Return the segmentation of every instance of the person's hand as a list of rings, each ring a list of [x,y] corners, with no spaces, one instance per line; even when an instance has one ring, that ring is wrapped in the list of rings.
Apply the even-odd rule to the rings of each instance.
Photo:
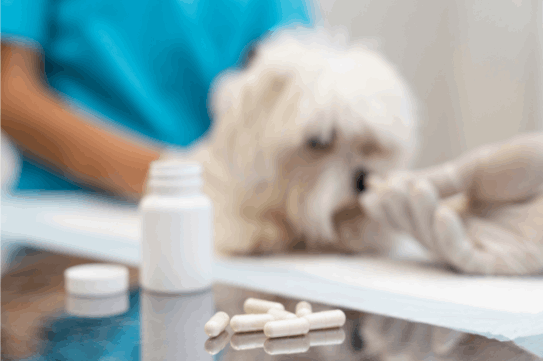
[[[396,231],[410,234],[443,261],[460,271],[478,274],[520,275],[540,272],[543,268],[543,134],[522,135],[504,143],[485,146],[467,154],[452,162],[429,169],[407,173],[396,173],[385,179],[374,177],[369,180],[369,190],[359,198],[362,206],[371,218]]]
[[[133,136],[77,111],[64,103],[55,91],[47,85],[41,63],[39,50],[18,44],[2,44],[1,55],[2,77],[0,82],[2,118],[2,131],[8,134],[17,145],[26,155],[53,172],[70,179],[82,185],[133,201],[140,199],[150,163],[159,157],[161,146]]]

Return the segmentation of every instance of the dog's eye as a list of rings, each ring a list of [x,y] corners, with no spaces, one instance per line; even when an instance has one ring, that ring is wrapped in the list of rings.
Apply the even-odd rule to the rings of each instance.
[[[322,142],[320,139],[316,138],[312,138],[308,140],[307,144],[308,148],[312,149],[313,150],[325,150],[329,148],[330,144],[331,143]]]
[[[372,157],[377,156],[384,151],[376,142],[370,141],[369,142],[365,142],[362,146],[359,147],[359,152],[364,156],[368,157]]]

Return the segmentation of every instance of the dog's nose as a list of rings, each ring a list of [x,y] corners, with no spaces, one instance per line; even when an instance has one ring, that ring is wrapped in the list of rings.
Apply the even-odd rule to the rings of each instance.
[[[355,173],[355,189],[359,192],[361,192],[365,190],[365,178],[367,174],[365,170],[361,169]]]

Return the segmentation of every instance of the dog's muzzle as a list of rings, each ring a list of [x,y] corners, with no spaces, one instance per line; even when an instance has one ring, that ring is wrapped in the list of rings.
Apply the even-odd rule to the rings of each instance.
[[[363,192],[365,189],[365,179],[367,175],[367,173],[365,170],[361,169],[355,173],[355,178],[354,176],[355,182],[355,189],[359,192]]]

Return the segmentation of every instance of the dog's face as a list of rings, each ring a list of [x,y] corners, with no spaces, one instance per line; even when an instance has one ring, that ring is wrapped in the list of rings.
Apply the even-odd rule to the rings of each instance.
[[[414,117],[409,95],[401,80],[390,65],[377,54],[364,48],[344,49],[331,45],[330,38],[317,45],[298,33],[286,33],[277,36],[261,44],[248,67],[236,73],[230,73],[219,81],[214,94],[216,143],[238,185],[239,196],[254,213],[264,216],[271,208],[282,215],[281,225],[288,224],[290,237],[303,237],[310,246],[337,242],[342,224],[351,218],[364,217],[357,203],[358,196],[368,187],[367,180],[373,173],[382,174],[391,169],[406,167],[416,145]],[[317,38],[323,40],[323,32]]]

